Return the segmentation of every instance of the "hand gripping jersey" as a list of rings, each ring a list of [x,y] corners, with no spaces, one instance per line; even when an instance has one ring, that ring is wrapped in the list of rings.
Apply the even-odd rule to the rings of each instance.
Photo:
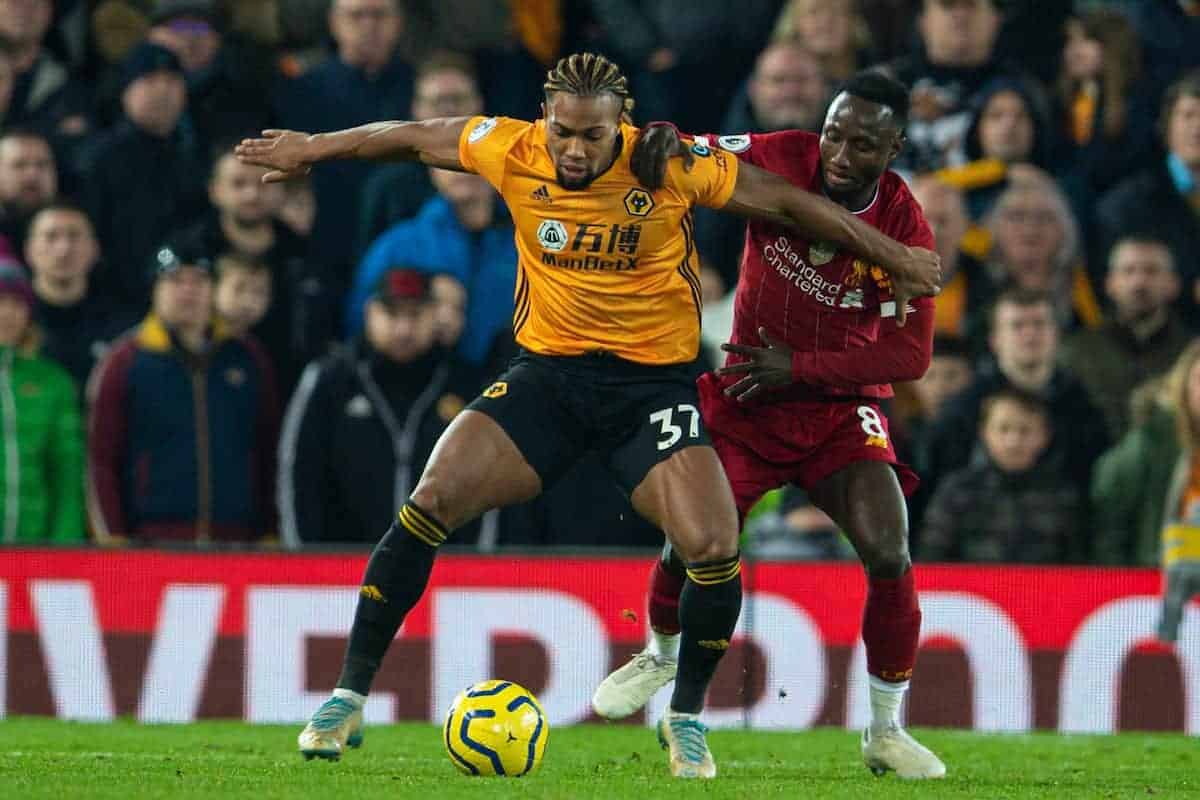
[[[638,129],[623,124],[621,152],[613,165],[584,190],[572,191],[560,187],[546,145],[545,123],[477,116],[468,122],[459,143],[460,162],[466,169],[476,172],[498,190],[511,211],[516,230],[518,270],[515,292],[514,330],[517,344],[537,354],[566,356],[603,351],[633,362],[659,365],[691,362],[698,353],[701,295],[698,258],[694,250],[691,209],[696,204],[720,209],[733,194],[738,168],[737,160],[721,150],[695,147],[695,166],[686,173],[679,158],[670,162],[664,188],[652,194],[639,185],[628,164]]]
[[[748,224],[735,300],[732,342],[763,347],[758,331],[760,327],[798,352],[814,354],[813,363],[827,374],[819,385],[798,384],[770,393],[769,402],[829,395],[887,397],[892,395],[890,384],[853,377],[888,373],[884,363],[893,343],[897,351],[932,346],[933,301],[929,298],[914,300],[904,329],[894,327],[895,305],[887,272],[829,243],[807,240],[790,228],[753,219]],[[822,193],[818,135],[800,131],[781,131],[776,133],[696,138],[703,148],[715,137],[715,144],[813,193]],[[906,245],[934,249],[934,237],[917,203],[900,177],[889,170],[881,177],[875,197],[856,216]],[[874,364],[855,364],[853,349],[878,341],[882,329],[888,334],[873,351]],[[730,355],[729,364],[742,358]]]

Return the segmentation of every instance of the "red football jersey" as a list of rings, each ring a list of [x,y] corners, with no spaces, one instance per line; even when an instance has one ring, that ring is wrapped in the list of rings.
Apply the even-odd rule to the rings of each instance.
[[[826,395],[880,397],[892,396],[889,378],[855,384],[853,375],[878,376],[885,364],[856,364],[852,351],[873,344],[872,351],[887,356],[885,344],[901,348],[932,347],[933,301],[927,297],[911,302],[905,328],[895,328],[890,279],[884,270],[828,243],[809,241],[790,228],[753,219],[748,223],[735,300],[732,342],[761,347],[760,327],[799,353],[816,355],[813,364],[829,361],[834,370],[820,380],[775,390],[766,399],[770,402]],[[811,192],[822,193],[818,135],[789,129],[775,133],[695,138],[700,146],[718,146]],[[855,215],[893,238],[910,246],[934,249],[934,238],[920,208],[902,179],[890,170],[881,177],[874,199]],[[730,353],[727,364],[743,359]]]

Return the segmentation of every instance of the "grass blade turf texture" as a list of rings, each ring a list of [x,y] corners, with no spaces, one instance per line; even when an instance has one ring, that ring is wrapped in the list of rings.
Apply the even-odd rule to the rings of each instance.
[[[1179,735],[1123,734],[1118,736],[998,735],[924,729],[917,736],[945,759],[950,773],[944,781],[906,783],[891,776],[876,779],[861,765],[856,732],[823,728],[799,733],[712,731],[709,740],[719,766],[719,779],[701,785],[669,779],[665,759],[650,729],[623,725],[592,725],[555,729],[540,773],[521,779],[482,779],[460,776],[446,757],[437,726],[417,724],[368,727],[365,748],[347,754],[340,763],[304,762],[294,744],[300,726],[254,726],[230,721],[152,727],[123,721],[112,724],[65,723],[47,719],[13,718],[0,721],[0,796],[8,798],[114,798],[195,798],[250,799],[344,797],[356,800],[415,798],[547,799],[686,798],[765,800],[769,798],[1135,798],[1200,798],[1200,739]]]

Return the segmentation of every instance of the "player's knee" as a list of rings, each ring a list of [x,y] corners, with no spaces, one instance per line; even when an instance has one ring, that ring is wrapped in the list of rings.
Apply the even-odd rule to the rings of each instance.
[[[882,536],[874,540],[862,555],[864,564],[871,576],[883,578],[894,578],[903,575],[911,565],[906,536],[902,534]]]
[[[721,532],[716,531],[691,537],[682,538],[672,546],[684,563],[689,564],[716,561],[731,558],[738,553],[738,542],[736,531],[728,532]]]
[[[456,503],[451,493],[451,484],[442,480],[434,472],[428,471],[421,478],[416,489],[412,492],[411,501],[425,513],[435,519],[448,530],[452,530],[458,526]]]

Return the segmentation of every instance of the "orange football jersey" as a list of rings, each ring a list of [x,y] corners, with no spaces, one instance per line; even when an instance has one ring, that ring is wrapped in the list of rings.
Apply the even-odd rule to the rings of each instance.
[[[693,169],[685,173],[680,159],[671,159],[664,188],[652,194],[641,187],[628,166],[637,128],[622,125],[623,150],[614,165],[583,190],[573,191],[560,187],[546,145],[545,123],[493,117],[476,117],[469,121],[458,144],[461,165],[487,179],[500,193],[514,217],[519,265],[515,293],[514,331],[518,345],[543,355],[578,355],[601,350],[643,364],[675,364],[693,361],[699,349],[701,294],[691,212],[693,205],[721,208],[733,193],[738,168],[737,159],[722,151],[696,145]]]

